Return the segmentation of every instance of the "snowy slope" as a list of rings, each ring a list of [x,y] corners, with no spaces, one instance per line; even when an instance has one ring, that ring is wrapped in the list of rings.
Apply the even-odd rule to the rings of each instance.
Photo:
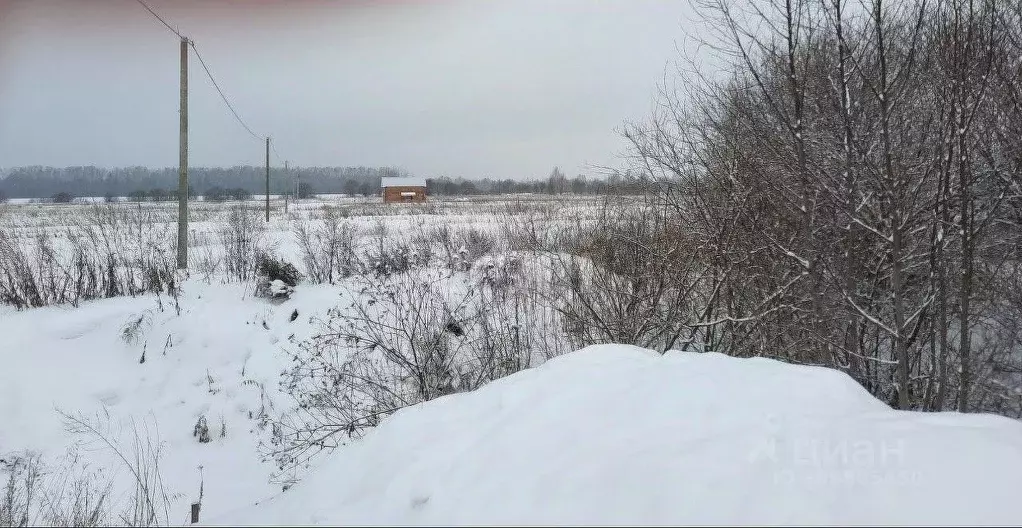
[[[818,368],[792,366],[768,360],[730,358],[717,354],[669,353],[664,356],[630,346],[590,347],[491,384],[475,392],[450,396],[400,411],[358,443],[335,453],[306,479],[269,501],[204,520],[211,524],[299,525],[422,524],[444,525],[627,524],[1019,524],[1022,520],[1016,501],[1022,485],[1022,425],[1008,419],[989,416],[896,412],[874,399],[843,374]]]
[[[103,420],[122,447],[131,448],[133,421],[145,436],[163,443],[162,475],[171,497],[171,524],[179,524],[187,518],[188,504],[198,497],[202,465],[203,513],[211,515],[245,505],[282,489],[268,482],[273,465],[260,463],[258,416],[261,409],[272,414],[272,400],[280,401],[278,382],[281,370],[289,364],[283,351],[292,335],[299,340],[307,338],[319,328],[311,319],[339,302],[338,291],[328,286],[302,286],[291,300],[278,305],[251,296],[252,285],[208,285],[192,279],[184,284],[180,316],[164,295],[162,313],[155,297],[113,299],[84,303],[79,307],[48,307],[20,312],[0,311],[0,456],[30,450],[42,454],[48,463],[63,456],[68,447],[85,439],[67,433],[57,409]],[[90,463],[118,470],[117,507],[124,505],[132,480],[110,452],[90,447],[80,452]],[[198,417],[205,415],[212,440],[201,444],[193,434]],[[135,341],[127,342],[121,335],[124,324],[145,316]],[[300,317],[290,319],[296,308]]]
[[[164,297],[162,313],[153,297],[116,299],[20,312],[0,309],[0,455],[31,448],[52,459],[76,439],[64,431],[56,409],[103,415],[122,425],[134,420],[155,426],[164,445],[163,475],[171,494],[171,524],[182,524],[199,488],[199,466],[203,466],[203,522],[216,525],[485,524],[1020,524],[1022,513],[1013,502],[1022,484],[1022,423],[994,416],[895,412],[871,397],[845,375],[830,370],[712,354],[670,353],[664,356],[629,346],[590,347],[493,383],[475,392],[445,397],[398,412],[360,442],[334,452],[285,493],[267,481],[274,468],[259,461],[257,442],[262,433],[252,417],[267,401],[280,400],[277,385],[289,338],[305,339],[319,329],[310,319],[341,303],[338,288],[302,285],[291,300],[277,306],[251,296],[251,286],[206,284],[192,279],[186,283],[179,316]],[[208,418],[212,442],[199,444],[192,429],[201,414]],[[122,340],[122,327],[146,313],[137,341]],[[100,450],[82,452],[94,464],[117,467],[112,457]],[[221,416],[227,433],[219,435]]]

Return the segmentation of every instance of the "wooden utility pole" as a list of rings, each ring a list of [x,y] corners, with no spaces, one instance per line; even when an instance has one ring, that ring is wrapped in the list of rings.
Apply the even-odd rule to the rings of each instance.
[[[266,137],[266,156],[265,189],[265,216],[266,222],[269,222],[270,216],[270,142],[270,138]]]
[[[187,251],[188,247],[188,113],[188,46],[189,42],[186,37],[182,37],[180,45],[180,126],[179,149],[178,231],[177,248],[177,268],[183,270],[187,269],[188,265]]]
[[[284,176],[285,182],[288,175],[289,170],[288,169],[288,161],[284,161],[284,168],[285,172]],[[285,189],[284,193],[285,199],[285,217],[288,213],[288,198]],[[295,196],[295,199],[297,199],[297,196]]]

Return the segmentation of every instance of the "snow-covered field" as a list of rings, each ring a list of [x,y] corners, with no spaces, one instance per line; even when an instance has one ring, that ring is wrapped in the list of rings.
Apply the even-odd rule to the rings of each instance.
[[[271,455],[277,418],[297,404],[281,383],[300,357],[358,348],[341,340],[302,356],[302,344],[358,326],[337,326],[337,315],[361,306],[378,306],[376,297],[359,301],[366,284],[379,286],[382,305],[397,276],[421,277],[405,270],[371,281],[362,276],[396,258],[420,262],[428,272],[445,273],[440,296],[487,290],[480,284],[509,257],[524,259],[521,275],[539,285],[538,254],[562,250],[561,230],[584,230],[599,208],[592,199],[551,200],[521,198],[392,207],[336,200],[293,203],[286,217],[279,202],[267,227],[253,202],[255,245],[296,265],[307,278],[281,303],[255,296],[255,278],[237,279],[228,270],[230,204],[197,204],[192,217],[192,275],[177,278],[173,290],[19,310],[0,304],[0,477],[24,476],[24,457],[37,455],[44,471],[30,524],[52,523],[44,510],[81,476],[101,487],[111,482],[107,522],[130,522],[137,482],[163,482],[157,517],[144,524],[188,525],[190,504],[201,501],[201,525],[392,524],[1020,524],[1022,516],[1012,501],[1022,482],[1022,423],[994,416],[894,412],[841,373],[761,359],[737,359],[711,353],[654,352],[623,345],[601,345],[570,352],[565,339],[529,342],[527,362],[470,392],[461,387],[424,403],[405,406],[353,441],[311,460],[296,482],[287,481]],[[0,212],[0,223],[19,244],[32,245],[41,232],[65,242],[74,219],[89,219],[88,206],[16,204]],[[303,221],[321,240],[333,220],[350,231],[348,251],[361,255],[358,271],[321,282],[310,280],[310,263],[295,228]],[[117,204],[111,207],[151,212],[142,230],[165,250],[173,244],[173,204]],[[449,350],[475,358],[477,329],[468,326],[444,338]],[[546,317],[508,325],[517,336],[557,332],[535,324]],[[398,258],[377,246],[386,243],[411,247]],[[491,294],[479,293],[459,309],[472,310]],[[158,469],[159,479],[139,478],[138,468]],[[368,314],[388,321],[402,318],[384,310]],[[532,231],[535,241],[509,240]],[[61,241],[62,259],[75,254]],[[488,347],[502,345],[500,333]]]

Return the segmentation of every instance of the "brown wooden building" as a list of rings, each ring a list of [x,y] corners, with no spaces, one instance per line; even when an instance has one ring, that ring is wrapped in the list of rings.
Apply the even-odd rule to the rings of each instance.
[[[424,177],[383,177],[381,180],[381,191],[384,203],[421,203],[426,201],[426,182]]]

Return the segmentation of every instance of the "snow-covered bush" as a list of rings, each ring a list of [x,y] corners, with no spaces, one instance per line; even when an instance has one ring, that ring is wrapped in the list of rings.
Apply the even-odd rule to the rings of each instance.
[[[6,474],[6,478],[0,479],[3,487],[0,491],[0,527],[55,526],[95,527],[112,525],[113,517],[110,511],[110,484],[99,475],[82,467],[73,459],[66,460],[57,466],[49,467],[39,455],[30,453],[0,455],[0,475]]]
[[[490,255],[501,249],[497,238],[489,232],[473,226],[465,227],[451,227],[447,224],[434,228],[431,234],[434,241],[439,243],[446,253],[448,265],[455,269],[465,271],[478,259],[486,255]]]
[[[107,482],[103,488],[96,487],[95,481],[84,489],[94,495],[101,490],[100,505],[104,514],[97,526],[109,525],[113,520],[114,508],[121,507],[120,513],[116,513],[116,519],[122,525],[138,527],[170,526],[170,493],[165,487],[161,466],[163,459],[163,443],[147,421],[140,425],[133,420],[129,438],[123,438],[119,427],[111,421],[108,415],[87,416],[80,414],[71,414],[60,411],[66,430],[79,440],[75,447],[84,446],[106,452],[119,462],[130,476],[130,488],[126,504],[114,504],[104,498],[112,496],[113,482]],[[54,523],[53,526],[78,526],[79,524]],[[72,458],[72,467],[79,468],[76,460]],[[98,504],[95,499],[85,504]],[[71,504],[77,504],[81,500],[74,500]]]
[[[503,291],[517,281],[522,270],[522,258],[518,255],[504,255],[496,256],[486,255],[476,260],[472,265],[472,271],[482,285],[487,286],[498,291]]]
[[[78,436],[81,443],[72,444],[65,455],[54,460],[46,460],[38,454],[28,452],[0,454],[0,527],[53,526],[97,527],[102,526],[169,526],[169,497],[163,486],[159,465],[161,458],[160,448],[136,428],[131,448],[125,448],[108,422],[64,414],[68,430]],[[122,503],[116,484],[113,474],[86,462],[79,452],[83,449],[96,449],[107,451],[126,469],[133,489]]]
[[[232,279],[244,282],[254,277],[257,258],[261,251],[262,238],[266,230],[263,222],[258,218],[258,214],[254,211],[246,208],[242,203],[231,206],[224,220],[217,229],[218,238],[222,248],[224,266],[226,274]]]
[[[254,294],[257,297],[266,298],[277,302],[281,302],[290,298],[294,292],[294,287],[289,285],[281,280],[272,280],[264,278],[258,278]]]
[[[257,297],[267,298],[278,301],[288,299],[293,294],[295,286],[304,278],[295,266],[287,262],[264,253],[260,253],[257,259],[256,270],[256,284],[255,293]]]
[[[29,526],[34,520],[37,495],[37,484],[39,477],[39,464],[37,455],[7,454],[0,458],[0,470],[7,475],[0,497],[0,527],[14,527]]]
[[[128,295],[165,292],[174,287],[174,250],[168,228],[158,222],[150,211],[118,207],[112,204],[84,206],[60,220],[61,228],[51,229],[44,226],[26,228],[6,223],[0,226],[0,287],[0,304],[12,305],[19,309],[62,304],[78,305],[82,301]]]
[[[335,207],[323,207],[322,224],[317,226],[308,220],[297,216],[292,219],[292,230],[302,252],[302,258],[308,278],[315,283],[332,283],[336,280],[348,277],[359,271],[360,263],[355,253],[355,231],[351,224],[344,219],[343,212]]]
[[[558,254],[552,258],[552,281],[551,298],[563,317],[576,346],[609,343],[629,344],[666,351],[695,336],[692,305],[703,284],[695,246],[673,225],[667,212],[650,208],[630,206],[605,208],[595,230],[572,240],[572,254]]]
[[[257,258],[256,271],[257,275],[261,278],[265,278],[271,281],[280,281],[288,286],[295,287],[303,280],[303,276],[293,264],[284,260],[265,253],[260,253]]]
[[[331,449],[377,425],[382,418],[404,407],[456,392],[472,390],[492,380],[518,371],[558,351],[566,351],[551,309],[542,304],[542,298],[526,288],[497,295],[468,274],[429,267],[386,277],[363,276],[346,284],[344,297],[352,301],[330,311],[320,334],[298,345],[292,352],[293,365],[285,374],[280,388],[294,399],[295,408],[283,414],[274,424],[274,439],[266,451],[282,470],[296,470],[323,449]]]
[[[152,324],[152,314],[150,310],[145,310],[138,314],[133,316],[122,326],[120,334],[123,341],[130,345],[135,345]]]
[[[431,260],[431,255],[428,251],[424,253],[406,243],[401,242],[394,244],[388,244],[383,238],[379,238],[374,249],[370,251],[366,258],[367,266],[363,273],[370,273],[377,277],[386,277],[407,272],[414,268],[426,265]]]
[[[208,423],[205,415],[200,415],[198,418],[196,423],[193,428],[193,437],[195,437],[199,443],[209,443],[211,439]]]

